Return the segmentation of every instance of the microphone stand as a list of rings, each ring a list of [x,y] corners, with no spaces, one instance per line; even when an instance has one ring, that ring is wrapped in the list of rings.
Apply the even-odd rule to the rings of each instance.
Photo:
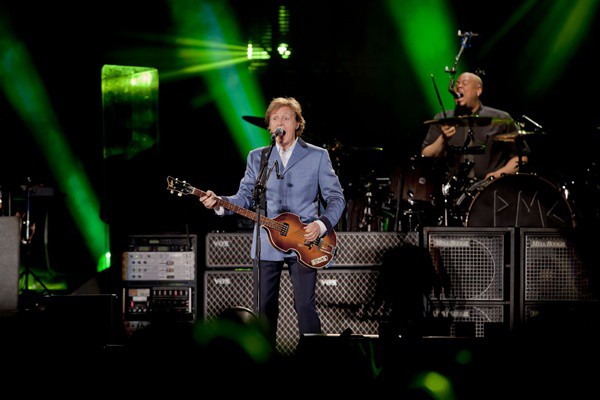
[[[266,168],[272,151],[275,146],[275,140],[276,136],[274,133],[271,137],[271,143],[268,151],[262,160],[262,163],[260,171],[256,181],[253,196],[253,200],[257,207],[257,226],[255,240],[256,245],[255,248],[257,279],[256,284],[257,290],[256,307],[258,315],[261,316],[261,294],[260,273],[261,251],[261,215],[263,203],[264,203],[266,209],[266,185],[272,169],[265,175]]]
[[[29,287],[29,275],[43,288],[43,294],[48,294],[49,290],[42,280],[32,271],[30,263],[32,263],[31,253],[32,249],[32,236],[31,227],[32,229],[31,212],[32,209],[31,204],[32,191],[34,190],[32,186],[26,184],[25,188],[26,192],[26,199],[25,220],[23,221],[24,229],[23,227],[24,235],[21,241],[24,248],[24,253],[27,259],[24,261],[25,268],[22,274],[24,278],[24,284],[21,293],[21,297],[25,304],[25,310],[30,306],[31,297],[31,291]],[[28,178],[28,183],[32,182]]]
[[[445,72],[449,74],[450,80],[448,88],[448,92],[456,99],[461,97],[454,89],[454,80],[457,70],[457,66],[463,52],[469,45],[469,40],[474,36],[479,36],[475,33],[469,32],[462,33],[459,29],[458,36],[462,38],[460,49],[455,57],[452,69],[447,66],[445,68]],[[447,228],[449,219],[449,200],[451,184],[450,181],[454,178],[455,170],[452,173],[448,182],[442,185],[442,193],[444,197],[444,210],[443,223]],[[467,146],[474,137],[471,125],[469,122],[468,134],[465,142],[461,150],[466,154]],[[434,80],[434,85],[444,117],[446,117],[446,113]]]

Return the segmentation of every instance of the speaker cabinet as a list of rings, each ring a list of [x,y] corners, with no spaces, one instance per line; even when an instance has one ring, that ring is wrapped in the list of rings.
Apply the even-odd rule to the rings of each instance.
[[[514,254],[515,228],[508,228],[426,227],[423,232],[424,244],[431,254],[433,263],[440,282],[439,287],[433,288],[429,298],[431,305],[430,313],[435,324],[443,327],[441,336],[469,336],[482,337],[490,334],[509,333],[513,328],[515,311],[514,276]]]
[[[18,291],[20,252],[20,226],[18,217],[0,217],[0,314],[5,313],[13,313],[17,312],[18,306]]]
[[[424,232],[424,241],[432,257],[434,265],[442,283],[441,300],[478,301],[510,301],[512,292],[511,288],[513,283],[512,274],[514,263],[514,253],[512,245],[514,241],[514,228],[463,228],[425,227]]]
[[[418,232],[340,232],[338,235],[338,255],[332,267],[354,267],[377,266],[382,264],[383,257],[387,251],[402,245],[419,245],[419,236]]]
[[[522,259],[521,280],[523,302],[534,301],[553,301],[590,300],[594,299],[591,278],[591,270],[589,265],[584,265],[581,257],[583,249],[578,242],[574,232],[549,228],[522,228],[521,233],[521,255]]]
[[[338,253],[331,268],[357,267],[361,268],[380,265],[385,252],[400,245],[419,245],[419,232],[337,232]],[[252,267],[251,252],[252,233],[209,233],[206,237],[206,264],[207,268],[238,267]]]
[[[323,334],[339,334],[349,330],[356,335],[378,335],[378,317],[373,314],[371,308],[374,301],[379,271],[372,269],[338,269],[334,270],[319,270],[316,289],[317,305],[321,319]],[[231,307],[239,307],[253,308],[252,293],[253,278],[251,269],[243,270],[215,270],[205,271],[204,276],[205,295],[204,300],[204,319],[209,321],[217,317],[224,311]],[[281,282],[280,303],[280,314],[277,330],[277,350],[283,354],[290,354],[294,353],[300,337],[298,330],[296,313],[293,307],[293,293],[291,280],[287,270],[284,269]]]
[[[551,228],[522,228],[520,237],[521,253],[520,289],[521,321],[527,325],[526,330],[531,331],[545,323],[553,330],[563,330],[567,325],[572,331],[587,326],[597,320],[598,304],[597,292],[594,287],[594,273],[597,262],[587,252],[591,250],[590,243],[596,242],[573,231]]]

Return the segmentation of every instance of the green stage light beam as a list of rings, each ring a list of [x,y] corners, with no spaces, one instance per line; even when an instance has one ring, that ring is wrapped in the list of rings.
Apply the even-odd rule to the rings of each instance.
[[[444,66],[452,68],[450,61],[454,60],[460,48],[460,43],[457,37],[458,30],[455,23],[448,16],[453,15],[445,0],[414,0],[400,1],[388,0],[387,4],[397,28],[398,38],[404,48],[417,80],[423,89],[423,93],[427,93],[426,100],[432,114],[440,111],[440,104],[431,81],[432,75],[436,78],[443,74]],[[445,109],[452,109],[454,105],[450,96],[442,96],[442,102]],[[449,76],[447,73],[442,84],[437,84],[442,88],[447,88]],[[447,90],[440,90],[443,94],[447,94]]]
[[[187,68],[187,72],[198,69],[194,72],[202,73],[208,88],[211,97],[221,114],[224,122],[233,136],[241,158],[245,159],[249,151],[257,147],[269,144],[269,135],[256,135],[257,128],[245,123],[241,117],[245,115],[263,115],[265,102],[255,78],[249,74],[247,64],[250,60],[246,57],[242,63],[241,57],[233,58],[220,52],[207,52],[206,57],[211,68],[204,68],[197,63]],[[193,34],[201,40],[207,40],[211,42],[230,43],[243,43],[239,38],[237,23],[230,17],[233,13],[228,9],[227,4],[211,1],[196,1],[186,0],[172,3],[172,13],[181,36],[189,38]],[[248,51],[245,46],[244,52]]]
[[[61,191],[67,194],[66,199],[68,209],[83,237],[90,253],[97,262],[97,271],[107,268],[106,261],[107,248],[104,238],[106,225],[100,220],[99,203],[81,164],[72,151],[52,110],[51,102],[47,95],[42,81],[32,64],[27,49],[13,35],[6,20],[0,19],[0,78],[0,82],[8,100],[25,123],[48,162],[51,171]]]

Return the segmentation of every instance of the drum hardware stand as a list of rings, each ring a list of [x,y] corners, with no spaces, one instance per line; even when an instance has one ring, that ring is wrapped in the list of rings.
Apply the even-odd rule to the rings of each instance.
[[[407,217],[407,231],[417,231],[421,228],[422,222],[420,217],[422,213],[419,209],[415,210],[413,207],[415,206],[414,200],[408,200],[411,207],[403,211],[403,215]],[[415,221],[416,218],[416,223]]]
[[[517,173],[522,172],[524,164],[523,161],[523,146],[524,140],[521,136],[517,136],[515,140],[515,144],[517,148],[517,155],[518,159],[517,166]]]
[[[400,216],[400,209],[402,194],[402,192],[404,184],[404,177],[401,177],[398,181],[397,185],[396,194],[395,212],[394,229],[399,232],[402,231]]]
[[[366,231],[371,231],[372,227],[372,222],[373,218],[371,202],[372,202],[372,193],[370,187],[371,187],[371,183],[368,184],[368,189],[365,195],[366,199],[366,204],[364,209],[363,214],[359,228],[367,227]]]
[[[449,216],[449,212],[450,208],[449,203],[450,190],[451,186],[450,181],[446,182],[448,183],[442,184],[442,194],[444,198],[444,211],[443,222],[443,226],[448,227]]]
[[[521,117],[530,123],[534,126],[533,132],[528,132],[524,131],[525,126],[525,122],[516,122],[518,130],[517,135],[515,138],[515,144],[517,148],[518,163],[517,172],[521,172],[524,165],[522,158],[523,158],[524,138],[525,134],[529,133],[538,134],[545,133],[542,131],[543,127],[542,126],[525,115]]]

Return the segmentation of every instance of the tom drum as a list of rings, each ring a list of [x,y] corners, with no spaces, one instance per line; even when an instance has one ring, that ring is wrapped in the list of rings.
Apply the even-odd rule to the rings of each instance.
[[[418,156],[412,156],[409,160],[403,163],[399,170],[395,171],[396,179],[400,178],[401,186],[401,193],[400,197],[404,200],[410,202],[420,202],[429,203],[433,201],[438,194],[437,192],[441,190],[441,176],[438,167],[434,158]],[[392,181],[392,188],[396,187]]]

